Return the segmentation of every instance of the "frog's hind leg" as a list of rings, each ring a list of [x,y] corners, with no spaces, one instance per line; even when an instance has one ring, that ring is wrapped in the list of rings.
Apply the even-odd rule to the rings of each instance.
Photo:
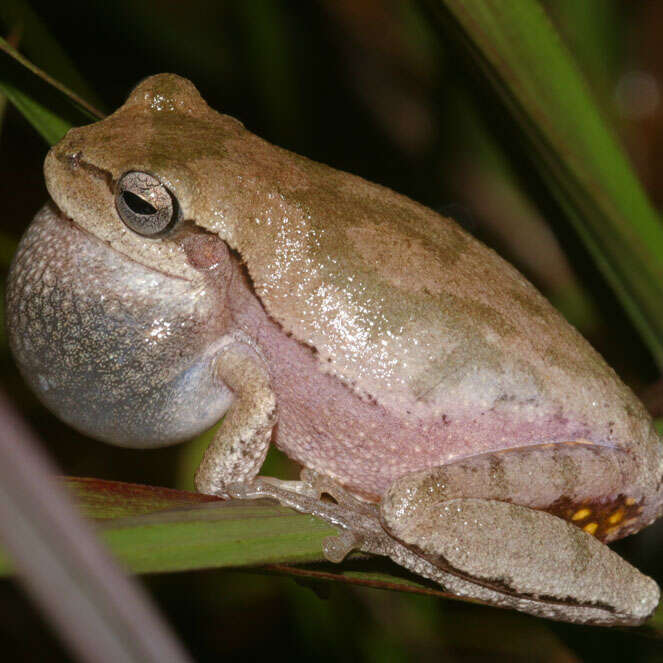
[[[608,529],[620,523],[628,529],[628,520],[637,520],[637,512],[626,518],[629,506],[637,510],[638,497],[625,489],[625,477],[634,476],[631,457],[618,450],[586,444],[550,445],[491,453],[402,477],[393,484],[381,502],[381,520],[385,530],[412,551],[467,585],[459,588],[446,583],[454,592],[485,600],[481,589],[493,592],[487,598],[490,603],[569,621],[612,624],[638,624],[645,620],[658,604],[659,590],[654,581],[640,573],[591,534],[601,534],[604,539],[616,535]]]
[[[386,523],[406,517],[412,508],[420,509],[454,498],[477,498],[507,502],[546,511],[567,520],[603,541],[611,541],[634,532],[649,523],[642,520],[643,483],[632,455],[620,449],[580,442],[561,442],[485,453],[405,476],[395,481],[382,499],[382,513]]]

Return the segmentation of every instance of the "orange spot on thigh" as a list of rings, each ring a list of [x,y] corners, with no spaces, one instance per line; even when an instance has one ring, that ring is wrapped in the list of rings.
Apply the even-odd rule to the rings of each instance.
[[[594,534],[598,528],[598,523],[594,522],[589,522],[591,523],[586,524],[583,528],[584,531],[590,534]]]

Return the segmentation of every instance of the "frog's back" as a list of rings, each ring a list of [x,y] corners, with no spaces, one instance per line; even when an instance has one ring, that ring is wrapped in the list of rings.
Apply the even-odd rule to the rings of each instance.
[[[601,358],[516,270],[449,220],[395,192],[272,146],[249,132],[236,121],[211,110],[188,81],[169,74],[147,79],[136,88],[125,105],[104,121],[69,133],[46,163],[47,180],[60,184],[55,202],[72,218],[90,217],[89,211],[75,205],[76,187],[67,180],[76,170],[66,165],[83,160],[115,180],[128,170],[154,172],[171,188],[187,218],[219,236],[242,255],[264,307],[286,332],[315,350],[322,369],[340,379],[358,395],[403,416],[461,419],[492,411],[510,419],[573,420],[595,428],[600,421],[602,442],[622,445],[635,436],[629,425],[650,425],[643,407]],[[124,232],[114,219],[105,221],[99,237],[115,222],[115,234]],[[141,137],[127,147],[127,134]],[[96,183],[106,193],[105,180],[97,178]]]
[[[148,244],[128,233],[107,202],[112,197],[107,185],[132,169],[151,173],[167,186],[177,200],[185,218],[218,235],[242,256],[265,310],[293,342],[307,345],[317,357],[316,372],[343,386],[343,390],[370,407],[377,423],[391,421],[386,437],[402,426],[418,432],[412,447],[438,445],[427,462],[503,448],[583,438],[601,444],[626,447],[645,458],[652,443],[651,422],[640,403],[596,353],[512,267],[449,220],[391,191],[272,146],[244,129],[238,122],[209,109],[190,82],[170,74],[145,79],[134,91],[125,105],[104,121],[71,131],[45,161],[48,188],[62,212],[88,224],[95,234],[129,256],[178,276],[192,270],[182,255],[174,262],[167,242]],[[99,203],[90,206],[80,194],[80,175]]]
[[[613,431],[599,436],[619,445],[634,437],[627,425],[649,421],[641,405],[599,356],[516,270],[448,219],[388,189],[277,148],[247,131],[236,121],[209,108],[189,82],[170,74],[149,78],[136,88],[125,105],[104,121],[70,133],[50,160],[51,178],[74,172],[66,166],[75,157],[91,163],[115,179],[128,170],[152,171],[170,186],[187,218],[219,236],[242,255],[264,307],[286,332],[315,350],[322,369],[340,379],[358,395],[405,417],[462,419],[482,413],[502,413],[507,419],[568,419],[596,427],[597,420]],[[80,218],[88,212],[71,206],[74,193],[56,201],[69,216]],[[128,132],[141,138],[126,147]]]
[[[232,145],[226,143],[229,168],[241,172],[242,195],[231,196],[238,202],[229,212],[238,219],[229,241],[245,259],[256,291],[268,312],[289,333],[315,350],[323,370],[339,378],[359,395],[396,413],[426,419],[466,419],[490,413],[494,419],[541,421],[551,438],[556,427],[566,435],[566,421],[605,444],[627,446],[649,428],[650,420],[639,401],[575,329],[571,327],[518,271],[450,220],[390,190],[273,147],[252,136],[253,143],[241,140],[241,156],[233,157]],[[274,180],[259,175],[274,171]]]

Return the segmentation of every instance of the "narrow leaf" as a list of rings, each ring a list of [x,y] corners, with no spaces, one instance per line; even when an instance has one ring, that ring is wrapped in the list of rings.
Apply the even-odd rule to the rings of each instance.
[[[536,0],[472,0],[421,0],[435,23],[452,39],[451,43],[478,76],[481,90],[490,92],[494,108],[504,110],[513,135],[512,146],[529,158],[548,189],[567,216],[648,345],[659,366],[663,368],[663,240],[663,228],[625,156],[594,102],[582,77],[541,6]]]
[[[322,543],[327,536],[336,534],[335,529],[311,516],[303,516],[283,507],[251,502],[232,501],[225,503],[200,505],[193,507],[117,520],[107,521],[102,534],[112,550],[135,572],[156,572],[232,566],[258,565],[278,562],[297,563],[323,560]]]
[[[70,127],[103,118],[103,114],[38,68],[17,52],[13,47],[0,37],[0,89],[50,145],[58,142]]]
[[[99,107],[100,103],[94,92],[80,74],[73,62],[41,20],[25,0],[3,0],[0,4],[0,18],[9,31],[17,35],[20,40],[20,49],[36,66],[47,70],[51,76],[68,87],[86,100]],[[13,41],[12,46],[19,47]]]
[[[211,502],[219,504],[225,503],[218,497],[193,492],[90,478],[67,477],[62,480],[74,497],[82,511],[87,517],[99,520],[116,519],[167,510],[188,507]]]
[[[138,585],[122,573],[97,540],[88,523],[82,520],[53,476],[53,469],[30,433],[12,410],[4,394],[0,394],[0,536],[11,557],[23,586],[79,660],[101,662],[125,661],[130,662],[164,661],[183,662],[189,659]]]
[[[186,491],[94,479],[68,477],[63,481],[73,493],[83,513],[102,522],[100,534],[114,554],[131,571],[139,573],[169,572],[217,568],[231,568],[270,574],[287,575],[316,582],[333,582],[475,602],[449,594],[433,583],[412,574],[384,558],[353,555],[340,565],[324,561],[322,546],[326,537],[337,533],[334,528],[317,519],[265,501],[224,501],[217,498]],[[663,609],[659,608],[649,624],[636,630],[645,634],[652,631],[663,633],[658,624],[663,618]],[[0,558],[0,575],[11,572],[7,560]]]
[[[288,567],[286,563],[323,563],[322,545],[326,537],[337,533],[334,528],[317,519],[265,501],[224,501],[218,498],[187,491],[87,478],[67,477],[63,481],[75,498],[82,513],[102,522],[101,534],[117,557],[134,572],[158,572],[261,565],[270,572],[444,596],[448,595],[385,560],[374,561],[369,568],[358,569],[356,563],[334,565],[327,563],[304,567]],[[0,573],[5,574],[11,570],[8,561],[0,558]]]

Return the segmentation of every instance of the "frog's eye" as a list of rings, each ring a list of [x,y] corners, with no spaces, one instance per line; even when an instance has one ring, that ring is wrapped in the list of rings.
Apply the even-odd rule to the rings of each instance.
[[[118,182],[115,197],[116,209],[123,222],[132,230],[142,235],[152,237],[162,235],[173,228],[180,219],[180,211],[178,201],[169,190],[155,177],[145,172],[131,171],[123,175]]]

